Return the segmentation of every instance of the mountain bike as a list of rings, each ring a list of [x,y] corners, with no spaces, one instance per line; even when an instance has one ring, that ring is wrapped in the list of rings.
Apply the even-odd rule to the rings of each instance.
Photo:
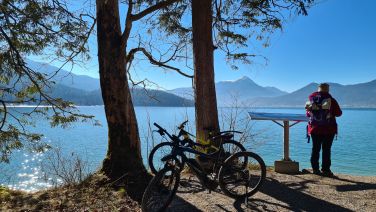
[[[266,173],[266,169],[265,164],[261,157],[254,153],[242,151],[234,154],[224,160],[218,152],[210,153],[204,153],[195,149],[196,146],[202,146],[202,144],[196,143],[191,140],[182,140],[177,136],[170,134],[164,129],[154,122],[154,125],[159,128],[158,132],[162,136],[166,135],[171,139],[172,149],[171,153],[165,156],[161,159],[165,166],[160,170],[156,174],[149,183],[143,195],[141,206],[143,211],[163,211],[167,209],[176,193],[178,189],[182,170],[185,164],[192,170],[202,186],[210,191],[216,189],[219,185],[226,195],[235,198],[243,198],[248,197],[257,192],[265,179]],[[214,162],[214,166],[220,167],[218,174],[207,174],[200,165],[194,158],[188,158],[186,153],[189,153],[210,159]]]
[[[237,152],[246,151],[245,147],[239,142],[231,139],[234,137],[234,133],[238,133],[241,134],[242,132],[237,131],[233,130],[229,131],[223,131],[213,136],[213,130],[208,128],[207,129],[210,136],[208,140],[203,141],[198,139],[195,139],[201,143],[193,146],[197,150],[205,153],[216,152],[216,150],[219,154],[227,154],[227,156]],[[153,148],[150,153],[148,159],[149,166],[152,173],[155,174],[165,166],[161,162],[161,158],[168,154],[170,154],[174,145],[173,146],[173,141],[170,137],[170,141],[160,143]],[[178,136],[177,134],[178,141],[184,144],[189,140],[191,140],[191,137],[195,138],[195,136],[185,130],[185,126],[188,121],[185,121],[177,127],[179,131]],[[158,125],[159,126],[157,132],[162,135],[166,131]],[[203,161],[208,161],[203,158],[199,156]],[[223,152],[219,152],[220,148]]]

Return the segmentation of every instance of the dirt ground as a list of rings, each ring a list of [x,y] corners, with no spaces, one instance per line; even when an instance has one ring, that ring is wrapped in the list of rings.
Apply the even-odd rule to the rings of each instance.
[[[226,196],[218,190],[213,191],[209,194],[207,190],[203,190],[195,180],[189,182],[190,186],[179,189],[178,197],[173,201],[170,211],[363,211],[376,211],[376,177],[366,177],[342,175],[338,174],[335,178],[330,178],[309,174],[290,175],[280,174],[270,171],[267,174],[266,181],[259,192],[245,201],[236,201]]]
[[[186,175],[184,176],[176,197],[170,206],[168,211],[187,211],[191,212],[200,211],[302,211],[376,211],[376,177],[364,177],[344,175],[338,174],[336,178],[330,178],[309,174],[289,175],[279,174],[272,171],[268,171],[266,180],[260,191],[246,201],[235,200],[224,195],[219,189],[210,193],[202,187],[194,177],[189,182]],[[36,192],[31,194],[23,192],[0,189],[0,211],[140,211],[139,204],[128,197],[125,190],[112,188],[102,184],[106,179],[102,176],[96,176],[95,179],[91,179],[79,186],[71,188],[59,188]]]

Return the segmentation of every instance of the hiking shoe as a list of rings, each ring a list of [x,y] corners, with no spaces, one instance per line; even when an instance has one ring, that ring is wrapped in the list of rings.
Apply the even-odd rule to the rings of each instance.
[[[313,174],[317,175],[321,175],[322,174],[320,170],[316,169],[314,169],[313,172]]]
[[[330,170],[328,171],[322,171],[322,175],[326,177],[334,177],[334,175]]]

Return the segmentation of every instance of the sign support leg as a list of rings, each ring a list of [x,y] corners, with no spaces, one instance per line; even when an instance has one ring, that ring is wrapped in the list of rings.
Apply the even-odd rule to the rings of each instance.
[[[289,126],[290,128],[289,124],[289,121],[283,121],[284,135],[283,142],[284,140],[284,156],[283,160],[286,161],[291,161],[290,157],[289,156]]]
[[[289,127],[290,129],[289,121],[283,121],[283,132],[284,130],[283,139],[283,159],[279,161],[275,161],[275,171],[279,173],[290,174],[294,174],[299,172],[299,163],[291,160],[289,154]]]

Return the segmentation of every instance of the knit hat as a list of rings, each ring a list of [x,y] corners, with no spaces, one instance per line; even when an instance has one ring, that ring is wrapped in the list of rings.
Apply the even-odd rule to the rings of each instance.
[[[320,83],[318,87],[318,91],[321,92],[327,92],[328,94],[329,90],[329,84],[327,83]]]

